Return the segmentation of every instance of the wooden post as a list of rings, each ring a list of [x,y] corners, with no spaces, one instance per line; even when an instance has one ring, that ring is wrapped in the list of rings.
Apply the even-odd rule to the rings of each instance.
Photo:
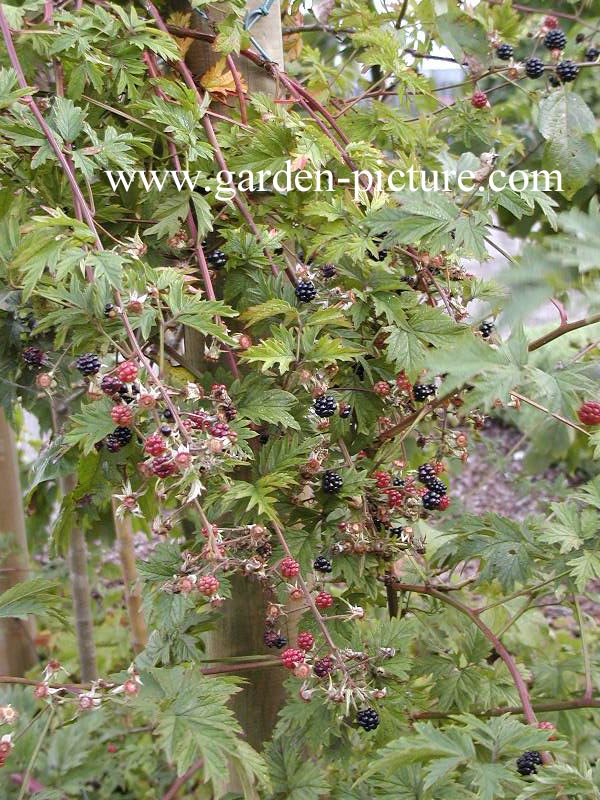
[[[7,421],[4,413],[0,408],[0,486],[2,486],[2,502],[0,502],[0,533],[4,536],[3,546],[6,550],[0,569],[0,591],[5,591],[28,577],[28,555],[19,468],[14,434]],[[0,621],[0,673],[4,675],[22,676],[38,661],[32,635],[32,627],[28,621],[16,619],[5,619]]]
[[[113,497],[113,514],[115,530],[124,583],[124,594],[127,607],[133,648],[136,654],[142,651],[147,643],[148,636],[146,623],[143,612],[141,594],[137,571],[133,538],[133,528],[130,515],[122,519],[115,514],[119,502]]]
[[[215,661],[228,657],[273,653],[265,647],[263,639],[268,598],[258,583],[242,576],[233,576],[231,583],[232,598],[226,601],[220,611],[216,630],[207,635],[207,655]],[[238,674],[246,680],[245,688],[232,699],[232,706],[249,744],[260,750],[271,736],[278,713],[284,701],[283,670],[277,667],[244,671],[240,669]],[[252,36],[279,65],[283,67],[283,50],[280,2],[275,0],[268,15],[259,19],[251,28]],[[275,84],[265,71],[244,59],[234,59],[250,93],[258,91],[273,96],[277,93]],[[201,75],[222,56],[214,51],[209,43],[194,41],[186,53],[186,61],[194,75]],[[203,338],[195,331],[186,331],[185,340],[186,357],[196,368],[207,369],[203,358]],[[191,25],[201,30],[210,30],[210,24],[222,18],[218,4],[203,7],[210,19],[204,22],[199,14],[194,14]],[[292,638],[295,627],[295,613],[289,608],[290,613],[281,628]],[[263,4],[264,0],[248,0],[246,11],[250,12]],[[232,780],[231,791],[240,790]]]
[[[81,526],[77,525],[71,529],[68,553],[68,562],[71,592],[79,659],[80,675],[82,682],[90,682],[97,679],[98,675],[91,603],[91,590],[88,572],[88,554],[85,535]],[[60,486],[63,496],[72,491],[76,483],[76,476],[69,476],[60,480]]]

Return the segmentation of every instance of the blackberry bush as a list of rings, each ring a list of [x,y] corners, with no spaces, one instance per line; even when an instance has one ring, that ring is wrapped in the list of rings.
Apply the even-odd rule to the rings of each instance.
[[[592,600],[598,583],[600,408],[598,401],[599,247],[597,10],[592,2],[544,11],[519,3],[319,3],[318,14],[300,2],[66,2],[0,3],[0,473],[5,543],[0,560],[0,797],[115,798],[413,798],[436,800],[549,797],[597,798],[597,628]]]

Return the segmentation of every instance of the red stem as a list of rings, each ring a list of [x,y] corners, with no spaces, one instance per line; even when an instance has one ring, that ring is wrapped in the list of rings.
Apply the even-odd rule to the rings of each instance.
[[[191,239],[194,243],[193,248],[200,270],[207,298],[211,300],[217,300],[203,248],[199,240],[198,231],[191,208],[189,208],[186,220]],[[153,55],[147,51],[142,56],[152,78],[160,78],[160,73]],[[177,171],[181,172],[181,164],[176,147],[171,138],[167,136],[167,143],[173,165]],[[234,354],[230,347],[225,346],[225,351],[231,371],[235,378],[239,378],[240,374]],[[155,94],[166,102],[168,98],[159,86],[154,86]]]
[[[229,68],[232,74],[238,97],[241,121],[245,125],[249,124],[248,123],[246,100],[242,83],[240,76],[234,61],[231,55],[228,55],[226,59]]]

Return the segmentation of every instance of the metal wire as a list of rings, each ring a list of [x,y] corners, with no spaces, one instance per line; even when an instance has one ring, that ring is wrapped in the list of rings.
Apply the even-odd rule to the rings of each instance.
[[[244,24],[244,29],[249,31],[257,21],[261,18],[268,16],[275,0],[265,0],[262,5],[247,14]],[[264,50],[254,37],[250,36],[250,40],[253,46],[263,58],[269,61],[273,61],[269,54]]]

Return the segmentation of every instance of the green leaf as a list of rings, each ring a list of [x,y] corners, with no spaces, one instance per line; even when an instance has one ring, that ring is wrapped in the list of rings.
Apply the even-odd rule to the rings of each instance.
[[[268,422],[272,424],[280,424],[288,428],[299,430],[301,426],[288,411],[295,405],[296,399],[293,395],[274,386],[265,386],[248,392],[245,399],[238,406],[238,416],[247,418],[254,422]]]
[[[20,582],[0,595],[0,618],[15,618],[24,619],[29,615],[49,614],[62,624],[66,622],[64,615],[57,608],[60,601],[58,595],[58,586],[55,582],[40,578]]]
[[[281,375],[288,371],[296,357],[294,336],[293,332],[282,326],[271,328],[273,336],[247,349],[241,359],[249,363],[262,363],[261,369],[264,373],[278,365],[278,370]]]
[[[579,95],[572,91],[561,89],[552,93],[540,103],[538,127],[542,135],[547,142],[545,152],[543,166],[552,170],[559,170],[563,180],[563,193],[570,197],[587,182],[596,162],[597,149],[592,136],[596,130],[596,123],[594,115],[585,102]]]
[[[115,425],[110,416],[112,405],[107,398],[82,406],[82,411],[71,418],[72,428],[65,434],[65,440],[70,446],[81,445],[84,454],[91,453],[94,449],[94,445],[114,430]]]
[[[143,687],[135,703],[155,724],[154,732],[167,760],[176,764],[178,774],[182,774],[201,758],[203,763],[199,771],[212,786],[214,798],[220,798],[225,794],[228,780],[228,762],[230,758],[246,759],[252,778],[265,777],[264,763],[261,757],[240,740],[241,730],[226,702],[238,689],[229,681],[213,676],[205,679],[197,668],[172,667],[167,669],[155,668],[142,672],[141,678]]]

